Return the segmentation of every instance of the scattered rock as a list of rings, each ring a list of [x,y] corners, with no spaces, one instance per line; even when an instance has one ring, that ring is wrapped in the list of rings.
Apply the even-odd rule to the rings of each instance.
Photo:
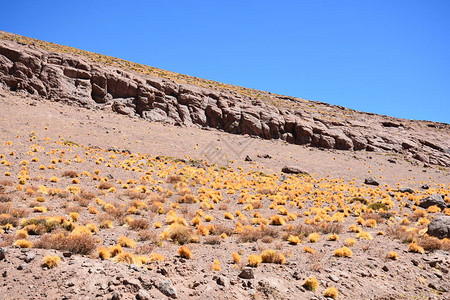
[[[365,184],[370,185],[379,186],[379,182],[374,179],[373,177],[368,177],[370,178],[366,178],[364,182]]]
[[[413,189],[408,187],[403,187],[405,188],[399,188],[398,191],[402,193],[408,193],[413,194],[414,192],[414,190]]]
[[[35,259],[36,255],[36,254],[31,252],[27,254],[24,260],[27,263],[29,263]]]
[[[308,172],[297,167],[289,166],[285,166],[282,168],[282,172],[284,173],[291,174],[301,174],[308,175]]]
[[[161,280],[157,286],[158,290],[160,290],[160,292],[169,297],[176,299],[178,296],[177,297],[177,292],[175,288],[172,284],[171,280]]]
[[[247,155],[245,158],[245,161],[249,162],[252,161],[254,161],[250,158],[251,157]]]
[[[223,276],[219,276],[216,281],[218,285],[225,286],[223,287],[228,287],[230,285],[230,281],[227,277]]]
[[[70,279],[68,280],[63,284],[67,287],[72,287],[76,284],[75,283],[74,279]]]
[[[441,239],[444,238],[450,238],[450,216],[442,216],[434,219],[428,226],[428,232],[427,230],[428,235],[436,237]]]
[[[332,280],[332,281],[337,283],[339,281],[339,277],[333,274],[331,274],[330,276],[329,274],[329,279]]]
[[[136,299],[141,300],[148,300],[152,299],[150,295],[146,290],[142,289],[141,288],[136,296]]]
[[[447,206],[446,202],[444,200],[444,195],[440,194],[434,194],[432,195],[427,197],[420,200],[419,207],[426,208],[427,208],[434,205],[442,209],[442,210],[446,208]]]
[[[241,272],[238,276],[241,278],[246,279],[254,279],[254,273],[253,269],[249,267],[244,267]]]
[[[6,257],[6,250],[2,248],[0,248],[0,261],[5,259]]]
[[[140,289],[141,288],[140,281],[136,279],[132,278],[124,278],[122,281],[122,282],[124,285],[128,285],[132,286],[137,289]]]
[[[122,296],[120,293],[114,292],[111,298],[111,300],[119,300],[123,297]]]

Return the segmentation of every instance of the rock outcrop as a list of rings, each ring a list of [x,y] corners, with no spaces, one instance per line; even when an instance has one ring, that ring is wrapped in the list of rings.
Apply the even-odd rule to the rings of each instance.
[[[331,149],[401,153],[423,162],[445,166],[450,166],[450,124],[405,120],[359,112],[319,102],[303,100],[261,92],[262,97],[257,99],[229,90],[215,90],[112,67],[95,62],[86,57],[47,51],[35,46],[20,44],[14,41],[0,40],[0,84],[13,91],[24,91],[44,98],[94,109],[108,109],[124,115],[134,116],[157,122],[165,122],[177,125],[207,127],[214,128],[236,134],[246,134],[266,139],[281,139],[291,143]],[[292,107],[274,104],[273,99],[285,103],[290,103]],[[271,101],[264,101],[264,95],[270,95]]]

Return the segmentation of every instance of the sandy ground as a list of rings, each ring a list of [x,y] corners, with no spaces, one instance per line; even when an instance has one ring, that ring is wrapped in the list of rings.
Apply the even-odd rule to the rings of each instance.
[[[72,196],[43,194],[46,202],[37,202],[38,193],[33,187],[43,186],[63,190],[72,185],[93,193],[104,202],[127,209],[136,205],[120,186],[129,179],[136,180],[129,187],[140,187],[139,178],[148,172],[152,178],[144,184],[152,191],[142,197],[147,207],[125,217],[148,220],[152,226],[148,230],[158,236],[168,229],[166,215],[171,209],[190,223],[200,210],[213,217],[212,224],[233,230],[239,222],[247,225],[258,214],[268,219],[275,214],[270,190],[259,202],[261,206],[246,210],[239,200],[245,191],[257,195],[256,190],[276,186],[279,192],[291,182],[299,185],[297,192],[304,205],[300,207],[284,204],[297,218],[287,223],[296,226],[314,217],[314,207],[322,207],[325,216],[338,199],[356,189],[365,197],[374,200],[400,186],[413,188],[418,199],[436,190],[449,196],[450,171],[436,166],[424,167],[422,163],[394,154],[324,150],[194,128],[177,127],[135,119],[104,111],[93,111],[0,91],[0,152],[11,165],[0,164],[0,180],[13,182],[1,191],[11,199],[10,203],[2,202],[3,207],[18,208],[27,212],[26,218],[61,216],[69,218],[69,212],[78,212],[80,217],[75,226],[93,224],[100,228],[101,219],[110,217],[104,205],[92,199],[89,205],[97,208],[101,213],[92,214]],[[0,242],[6,253],[6,259],[0,260],[0,299],[163,299],[167,298],[196,299],[325,299],[324,292],[330,286],[339,290],[339,299],[450,299],[449,256],[447,250],[427,251],[423,254],[408,252],[408,243],[402,243],[388,235],[378,235],[379,230],[387,233],[395,224],[424,229],[413,221],[401,221],[412,216],[411,207],[414,201],[408,194],[392,194],[399,198],[392,209],[398,214],[390,220],[379,218],[377,227],[361,226],[365,232],[370,233],[374,240],[357,239],[351,258],[336,257],[333,251],[343,246],[346,239],[357,237],[348,228],[358,222],[358,206],[347,203],[352,209],[341,225],[338,242],[326,239],[331,232],[320,232],[319,242],[311,242],[304,236],[298,245],[291,245],[283,237],[287,229],[282,226],[267,225],[273,237],[243,243],[240,234],[230,233],[227,239],[218,238],[218,244],[210,244],[207,236],[199,235],[199,242],[187,244],[194,256],[190,260],[177,255],[178,245],[168,240],[153,243],[149,252],[163,254],[167,260],[143,265],[118,263],[112,259],[100,260],[95,249],[90,255],[73,254],[63,258],[63,251],[32,248],[21,249],[12,245],[21,226],[4,229]],[[188,177],[193,195],[200,196],[199,188],[203,186],[221,191],[223,199],[218,201],[213,209],[205,209],[201,203],[177,203],[178,195],[165,196],[162,215],[151,208],[157,197],[170,190],[177,192],[176,184],[166,182],[167,174],[177,174]],[[116,244],[120,236],[127,236],[138,242],[137,247],[125,250],[137,255],[148,243],[139,240],[139,233],[117,218],[113,220],[114,228],[101,228],[94,236],[101,245],[108,247]],[[258,254],[267,249],[274,249],[286,257],[285,264],[264,263],[253,269],[254,279],[238,277],[250,254]],[[282,166],[297,166],[309,172],[313,177],[288,177],[280,173]],[[53,269],[42,268],[43,256],[51,254],[62,257],[62,262]],[[80,173],[87,170],[91,176],[79,176],[78,184],[61,175],[66,169]],[[16,190],[25,159],[29,177],[22,191]],[[319,289],[309,292],[302,284],[313,275],[318,279]],[[101,178],[108,178],[117,191],[99,190]],[[378,189],[362,185],[366,177],[373,177],[381,183]],[[241,254],[243,262],[234,265],[231,255],[234,251]],[[388,251],[398,252],[398,260],[385,259]],[[211,270],[214,260],[220,261],[221,271]],[[132,154],[105,152],[111,149],[128,150]],[[35,243],[41,238],[30,234],[26,239]],[[32,211],[39,205],[47,207],[47,212]],[[203,185],[201,174],[214,179]],[[234,214],[234,220],[224,218],[225,211]],[[243,176],[239,166],[255,175]],[[444,213],[428,213],[429,220]],[[250,178],[256,187],[241,182]],[[70,141],[80,146],[64,145],[63,141]],[[200,161],[218,164],[210,168]],[[313,248],[314,255],[305,251],[305,247]],[[162,228],[154,228],[153,223],[162,223]],[[184,159],[192,165],[180,163],[177,159]],[[424,184],[430,185],[430,190],[421,189]],[[32,157],[39,158],[39,162],[31,162]],[[75,158],[82,158],[82,162],[74,163]],[[53,175],[60,181],[51,182]],[[44,171],[39,165],[48,166]],[[236,214],[239,209],[244,216]],[[177,291],[171,294],[170,287]]]

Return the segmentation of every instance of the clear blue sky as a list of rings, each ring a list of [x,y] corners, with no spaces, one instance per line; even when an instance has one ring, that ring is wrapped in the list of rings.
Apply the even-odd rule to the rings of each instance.
[[[347,0],[269,1],[174,1],[69,1],[34,1],[3,1],[0,16],[0,30],[6,31],[108,55],[181,73],[247,87],[336,104],[359,110],[413,119],[424,119],[450,123],[450,0]]]

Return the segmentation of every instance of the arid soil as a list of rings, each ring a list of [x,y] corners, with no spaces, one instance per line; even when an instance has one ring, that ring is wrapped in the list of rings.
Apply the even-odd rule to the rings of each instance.
[[[427,232],[429,222],[450,214],[450,173],[446,167],[420,162],[403,153],[355,151],[317,148],[211,130],[157,123],[108,111],[74,107],[22,93],[0,90],[0,248],[0,299],[171,299],[325,299],[334,297],[338,299],[450,299],[449,240],[430,237]],[[430,195],[443,195],[441,201],[429,207],[418,206]],[[281,172],[284,166],[296,167],[310,174],[289,174]],[[313,277],[317,278],[317,287],[305,283]],[[379,186],[364,183],[370,176]]]
[[[266,139],[277,139],[293,144],[341,150],[402,154],[413,160],[450,168],[450,124],[408,120],[355,111],[338,106],[238,87],[173,73],[81,50],[32,39],[0,31],[0,85],[13,91],[20,91],[76,106],[113,111],[119,114],[142,118],[147,120],[193,127],[220,129],[228,133],[245,134]]]

